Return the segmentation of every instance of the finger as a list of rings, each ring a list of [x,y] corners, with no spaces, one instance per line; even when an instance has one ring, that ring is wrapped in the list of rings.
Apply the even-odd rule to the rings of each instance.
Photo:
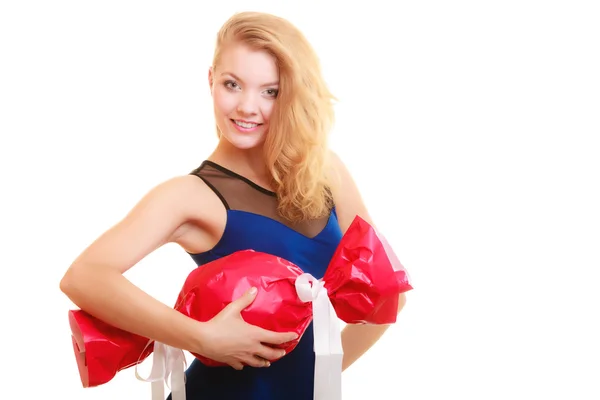
[[[278,345],[294,340],[298,338],[297,334],[293,332],[277,332],[266,330],[258,327],[259,331],[259,340],[264,343]]]
[[[286,354],[285,350],[281,349],[277,349],[262,345],[256,352],[255,351],[256,356],[260,357],[266,360],[271,361],[276,360],[282,357]]]
[[[239,313],[247,307],[253,302],[255,298],[258,290],[254,287],[247,291],[241,296],[237,299],[230,303],[226,308],[227,309]]]
[[[266,367],[270,366],[270,362],[260,357],[254,356],[248,356],[244,361],[247,365],[258,368]]]
[[[228,364],[233,368],[237,370],[242,370],[243,368],[243,364],[239,362],[232,362]]]

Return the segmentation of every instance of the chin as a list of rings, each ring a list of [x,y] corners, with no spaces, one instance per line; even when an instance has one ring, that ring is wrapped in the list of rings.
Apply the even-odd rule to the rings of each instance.
[[[264,142],[260,142],[244,143],[236,142],[238,143],[232,143],[237,149],[242,150],[249,150],[254,149],[261,148]]]
[[[230,144],[239,149],[252,149],[263,146],[265,139],[265,132],[264,128],[257,131],[249,133],[240,132],[234,129],[227,129],[225,134],[225,138]]]
[[[253,149],[258,147],[262,147],[264,143],[264,137],[260,136],[261,137],[253,137],[249,135],[247,136],[233,133],[233,134],[229,133],[225,138],[235,147],[242,150]]]

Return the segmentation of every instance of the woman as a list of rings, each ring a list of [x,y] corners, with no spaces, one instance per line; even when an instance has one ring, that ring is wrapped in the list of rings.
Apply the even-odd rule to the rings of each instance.
[[[212,320],[202,323],[192,320],[153,298],[129,282],[122,274],[165,243],[176,243],[189,253],[199,266],[235,251],[249,248],[277,255],[293,262],[317,278],[322,277],[338,242],[356,214],[371,222],[356,186],[344,165],[327,147],[327,136],[333,121],[333,99],[322,78],[317,57],[302,34],[286,20],[268,14],[247,12],[234,15],[219,31],[213,63],[208,74],[219,141],[211,155],[192,173],[165,181],[148,192],[124,219],[102,235],[75,260],[61,281],[61,289],[79,307],[107,322],[128,331],[226,363],[227,367],[206,367],[196,359],[187,371],[186,390],[188,399],[290,399],[309,400],[313,397],[314,361],[312,328],[308,329],[293,352],[272,363],[283,354],[269,345],[283,343],[295,338],[295,334],[270,332],[244,322],[239,313],[254,300],[252,290],[233,302]],[[386,327],[347,325],[342,334],[345,370],[385,332]]]

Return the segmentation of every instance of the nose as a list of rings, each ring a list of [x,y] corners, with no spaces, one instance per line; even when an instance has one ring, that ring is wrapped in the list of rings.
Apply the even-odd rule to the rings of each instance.
[[[248,92],[243,92],[239,98],[239,102],[237,108],[237,112],[244,115],[254,115],[258,113],[258,101],[252,93]]]

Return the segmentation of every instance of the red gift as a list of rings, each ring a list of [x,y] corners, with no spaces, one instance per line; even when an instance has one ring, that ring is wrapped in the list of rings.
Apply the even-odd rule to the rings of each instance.
[[[398,313],[399,295],[412,289],[409,275],[385,238],[381,235],[369,224],[361,218],[357,216],[344,235],[333,256],[323,279],[333,305],[339,318],[347,323],[354,324],[362,323],[371,324],[395,324]]]
[[[94,387],[108,382],[120,371],[135,365],[149,356],[154,351],[149,339],[120,329],[106,323],[81,310],[69,310],[69,321],[72,334],[72,342],[81,380],[83,387]]]
[[[190,272],[179,294],[175,307],[180,312],[202,322],[210,320],[228,304],[242,295],[251,287],[258,287],[258,292],[253,303],[241,312],[245,322],[278,332],[296,332],[300,337],[313,319],[315,332],[315,350],[317,357],[315,376],[327,377],[336,381],[334,374],[341,366],[342,351],[337,317],[348,323],[388,324],[396,322],[399,294],[412,289],[407,273],[385,240],[365,221],[357,216],[343,236],[322,280],[317,280],[289,261],[272,255],[251,250],[240,251],[206,264]],[[106,383],[120,370],[144,360],[152,350],[147,348],[148,340],[108,326],[81,313],[73,332],[77,336],[77,327],[82,334],[77,341],[84,344],[86,353],[88,386]],[[224,365],[194,353],[201,362],[211,366]],[[300,338],[281,346],[289,354],[299,342]],[[101,348],[104,354],[101,358],[96,353]],[[81,373],[83,360],[78,358]],[[94,364],[91,360],[103,360]],[[97,343],[110,343],[101,346]]]

